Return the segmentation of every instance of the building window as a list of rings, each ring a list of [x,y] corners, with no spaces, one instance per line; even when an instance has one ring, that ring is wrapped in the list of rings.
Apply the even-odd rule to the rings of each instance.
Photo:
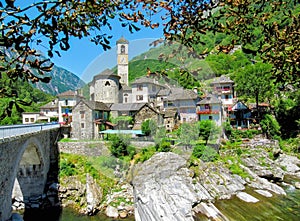
[[[68,100],[66,98],[65,103],[66,107],[68,104]]]
[[[108,81],[106,81],[105,86],[110,86],[110,82]]]
[[[30,118],[30,122],[34,122],[34,118]]]
[[[210,110],[211,108],[212,107],[208,104],[205,104],[205,109]]]
[[[80,111],[81,120],[82,119],[85,117],[85,111]]]
[[[142,101],[143,99],[143,95],[137,95],[136,98],[137,101]]]
[[[209,120],[212,120],[214,118],[211,116],[209,116]]]
[[[143,91],[143,85],[142,84],[138,84],[137,87],[137,91]]]
[[[126,96],[124,99],[124,103],[127,103],[128,102],[128,98]]]
[[[84,128],[85,127],[84,123],[81,123],[81,128]]]
[[[25,118],[25,122],[29,122],[29,118]]]
[[[229,99],[229,95],[225,95],[225,100],[228,100]]]

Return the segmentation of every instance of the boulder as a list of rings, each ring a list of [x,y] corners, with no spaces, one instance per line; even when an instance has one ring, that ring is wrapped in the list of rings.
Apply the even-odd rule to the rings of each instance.
[[[222,214],[212,203],[206,203],[202,202],[199,204],[194,208],[193,207],[193,211],[197,213],[201,213],[205,215],[205,216],[209,218],[209,220],[224,221],[229,221],[229,219]]]
[[[239,192],[236,196],[240,199],[246,202],[251,203],[255,203],[259,201],[259,200],[247,193],[243,192]]]
[[[118,218],[119,215],[118,212],[117,208],[114,207],[109,205],[106,209],[105,212],[106,216],[110,217],[111,218]]]
[[[257,189],[258,190],[253,190],[263,196],[268,197],[272,197],[273,196],[270,192],[265,190]]]
[[[102,190],[97,184],[91,176],[87,173],[86,176],[86,194],[87,210],[87,214],[90,215],[94,215],[97,211],[98,213],[98,208],[100,205],[102,198]]]
[[[146,162],[134,169],[132,183],[134,188],[135,204],[135,221],[161,221],[159,220],[167,221],[193,221],[192,210],[193,204],[197,203],[198,199],[192,184],[192,179],[189,175],[192,173],[186,167],[186,160],[182,157],[176,154],[169,152],[165,153],[161,152],[156,154]]]

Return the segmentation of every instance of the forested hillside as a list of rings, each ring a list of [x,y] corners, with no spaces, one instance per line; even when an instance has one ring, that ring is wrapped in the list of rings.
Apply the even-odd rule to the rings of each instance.
[[[1,105],[0,114],[0,125],[14,124],[18,124],[22,123],[22,112],[40,112],[39,107],[44,104],[54,99],[54,96],[44,92],[38,89],[33,87],[32,85],[25,81],[17,80],[16,82],[12,82],[11,80],[4,76],[0,80],[0,88],[5,91],[6,96],[0,97],[0,107]]]

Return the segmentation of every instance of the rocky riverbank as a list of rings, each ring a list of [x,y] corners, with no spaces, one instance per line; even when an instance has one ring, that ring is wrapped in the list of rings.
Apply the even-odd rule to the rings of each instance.
[[[200,213],[212,220],[228,220],[228,218],[218,210],[214,203],[218,200],[229,199],[235,196],[241,200],[250,204],[257,203],[257,198],[247,193],[246,189],[251,188],[257,193],[267,198],[276,195],[286,195],[285,190],[281,187],[289,185],[300,189],[300,184],[293,182],[285,182],[285,176],[289,175],[300,178],[300,160],[295,156],[285,154],[279,148],[278,143],[260,138],[246,141],[240,148],[220,149],[220,160],[213,162],[204,162],[200,160],[190,160],[187,153],[180,155],[170,152],[157,153],[148,160],[143,163],[132,165],[126,176],[115,182],[109,192],[104,193],[98,182],[87,172],[84,180],[77,176],[68,176],[61,180],[59,184],[55,183],[49,186],[49,189],[43,198],[50,204],[58,205],[57,195],[62,207],[73,207],[80,213],[88,215],[94,215],[101,211],[111,218],[123,218],[134,215],[137,221],[168,220],[193,221],[196,214]],[[30,205],[34,207],[44,207],[43,199],[32,199]],[[14,206],[18,209],[24,208],[24,203],[15,198]]]
[[[214,205],[215,201],[221,199],[229,199],[235,195],[241,200],[250,203],[257,203],[258,199],[250,195],[245,191],[246,187],[251,187],[258,193],[266,197],[270,197],[275,194],[284,195],[286,194],[282,186],[287,185],[292,185],[297,186],[297,183],[285,183],[283,178],[287,175],[291,175],[300,178],[300,160],[296,157],[283,154],[274,143],[269,146],[263,144],[270,144],[270,141],[259,139],[257,145],[254,139],[244,145],[242,152],[238,151],[239,155],[234,153],[237,150],[221,151],[221,158],[229,160],[214,162],[206,162],[199,161],[191,163],[179,155],[172,153],[158,153],[149,160],[140,165],[136,166],[133,171],[133,184],[135,196],[135,216],[137,221],[164,220],[170,220],[187,221],[194,220],[193,216],[197,213],[201,213],[211,220],[228,220]]]

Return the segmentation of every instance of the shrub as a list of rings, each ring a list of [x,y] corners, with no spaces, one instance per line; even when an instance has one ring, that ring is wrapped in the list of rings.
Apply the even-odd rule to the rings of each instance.
[[[208,146],[202,145],[196,145],[193,150],[192,155],[192,156],[200,159],[204,161],[205,162],[212,162],[216,161],[219,157],[219,155],[216,150]]]
[[[147,136],[152,135],[156,133],[156,130],[157,126],[154,120],[150,119],[148,119],[144,121],[143,122],[141,126],[142,133],[146,135]]]
[[[162,141],[157,150],[160,152],[167,152],[171,151],[171,146],[170,142],[166,141]]]
[[[76,175],[77,173],[75,168],[75,164],[69,161],[65,161],[65,160],[60,162],[60,175],[61,177],[68,176]]]
[[[149,159],[155,154],[156,150],[156,148],[154,147],[150,147],[146,148],[143,148],[139,154],[137,156],[135,160],[135,162],[143,162]]]
[[[267,138],[274,138],[279,136],[280,134],[280,126],[276,119],[271,115],[267,114],[264,117],[264,118],[260,123],[262,129],[265,134],[266,134]]]
[[[124,136],[113,136],[111,139],[111,146],[110,148],[111,152],[114,156],[120,158],[118,157],[130,156],[132,159],[136,152],[134,147],[129,145],[131,144],[130,143],[128,137]]]

